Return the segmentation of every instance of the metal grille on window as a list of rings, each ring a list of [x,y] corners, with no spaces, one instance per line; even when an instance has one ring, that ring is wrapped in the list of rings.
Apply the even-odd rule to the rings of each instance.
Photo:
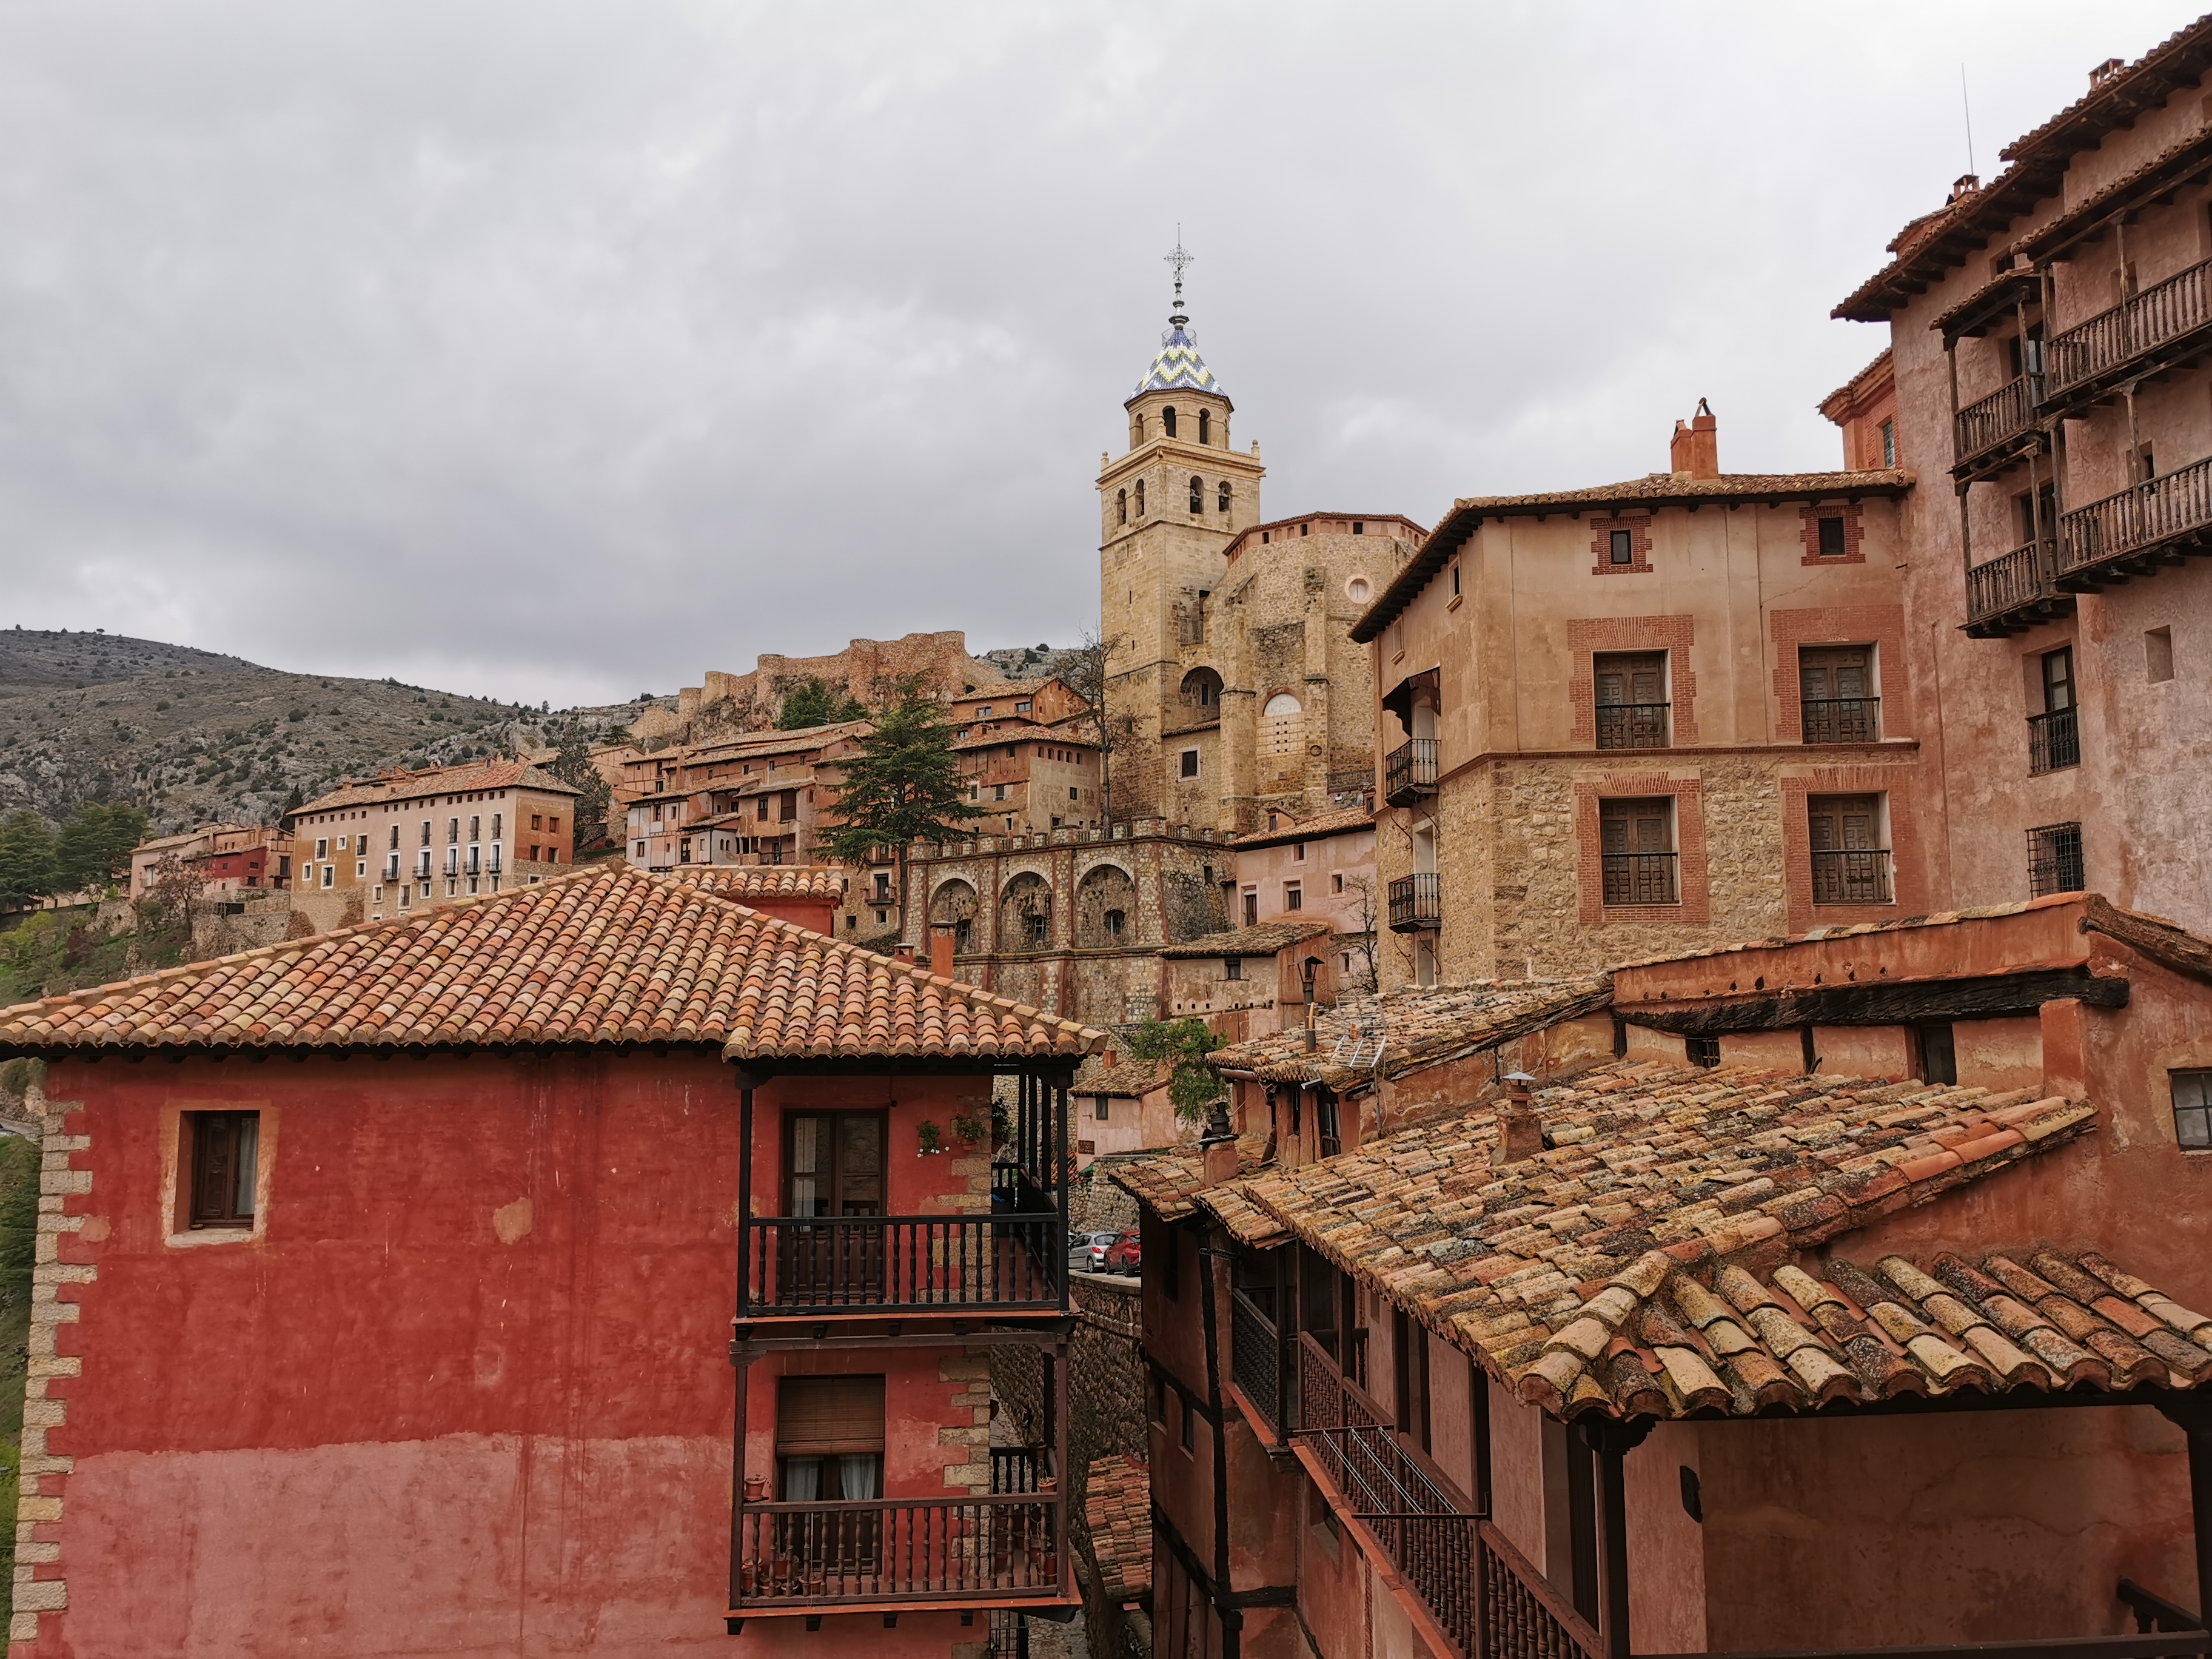
[[[1595,656],[1593,660],[1597,747],[1603,749],[1661,748],[1669,746],[1669,704],[1667,685],[1668,659],[1665,653]]]
[[[1806,744],[1863,743],[1880,738],[1879,697],[1873,696],[1872,652],[1866,647],[1803,649],[1800,653],[1802,736]]]
[[[1676,854],[1674,848],[1672,799],[1662,799],[1603,802],[1601,817],[1603,902],[1608,905],[1672,904],[1677,902]]]
[[[2081,827],[2077,821],[2037,827],[2027,830],[2030,896],[2085,890],[2086,886]]]

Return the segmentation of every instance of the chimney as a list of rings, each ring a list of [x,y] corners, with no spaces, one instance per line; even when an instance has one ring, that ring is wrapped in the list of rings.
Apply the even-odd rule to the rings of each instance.
[[[1717,421],[1705,400],[1702,397],[1691,422],[1677,422],[1672,437],[1670,450],[1670,469],[1674,476],[1698,478],[1717,477],[1720,472],[1717,459]]]
[[[930,969],[933,975],[947,979],[953,978],[954,928],[951,922],[933,922],[930,945]]]
[[[1969,173],[1960,176],[1955,180],[1947,198],[1947,205],[1954,204],[1963,198],[1977,193],[1981,186],[1978,174]]]
[[[1500,1166],[1525,1160],[1544,1151],[1541,1121],[1533,1107],[1529,1085],[1534,1079],[1525,1073],[1516,1072],[1505,1077],[1506,1094],[1498,1113],[1499,1139],[1493,1154],[1493,1164]]]
[[[2118,58],[2110,58],[2090,70],[2090,85],[2093,91],[2102,87],[2118,76],[2126,66],[2124,60]]]
[[[912,965],[916,958],[914,945],[902,941],[894,947],[893,956],[896,961]]]
[[[1102,1067],[1109,1069],[1115,1067],[1117,1062],[1117,1051],[1109,1048],[1103,1052],[1102,1058]]]

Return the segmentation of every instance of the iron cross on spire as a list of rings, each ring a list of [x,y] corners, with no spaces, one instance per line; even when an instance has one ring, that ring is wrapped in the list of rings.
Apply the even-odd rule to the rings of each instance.
[[[1178,222],[1176,245],[1164,258],[1175,269],[1174,299],[1170,319],[1171,326],[1180,328],[1188,323],[1182,296],[1182,272],[1188,265],[1194,262],[1195,257],[1182,246]]]

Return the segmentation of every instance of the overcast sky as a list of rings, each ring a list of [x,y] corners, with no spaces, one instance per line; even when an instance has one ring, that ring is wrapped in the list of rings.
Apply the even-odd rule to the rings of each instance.
[[[1266,512],[1392,510],[1431,524],[1454,495],[1604,483],[1663,467],[1671,422],[1711,398],[1727,471],[1830,468],[1840,445],[1814,405],[1881,349],[1883,331],[1826,316],[1966,166],[1961,64],[1984,177],[2003,144],[2081,94],[2099,60],[2136,57],[2191,18],[2185,7],[2129,3],[1691,4],[672,4],[0,1],[0,626],[100,628],[235,653],[276,667],[379,676],[527,701],[604,701],[911,629],[965,629],[970,647],[1071,641],[1097,615],[1095,469],[1163,328],[1178,221],[1200,349],[1236,403],[1235,440],[1263,444]]]

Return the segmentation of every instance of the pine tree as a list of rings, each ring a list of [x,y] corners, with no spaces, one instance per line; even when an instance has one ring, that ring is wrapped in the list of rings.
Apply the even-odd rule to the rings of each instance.
[[[85,806],[61,830],[55,846],[58,890],[80,891],[106,887],[127,872],[131,854],[143,837],[148,818],[143,811],[130,806],[94,803]]]
[[[948,715],[916,680],[901,684],[893,702],[877,716],[872,732],[858,740],[858,752],[842,761],[843,780],[836,787],[833,807],[842,823],[822,843],[831,855],[849,866],[864,866],[880,847],[893,849],[903,896],[907,848],[912,842],[961,839],[966,823],[986,814],[966,800]]]
[[[857,700],[830,687],[823,678],[816,675],[792,689],[786,696],[777,722],[778,730],[793,730],[866,718],[867,711]]]
[[[580,724],[571,724],[563,734],[556,755],[546,769],[554,775],[583,792],[574,809],[574,852],[579,854],[607,839],[606,820],[611,800],[611,789],[592,757],[588,739]]]
[[[58,876],[55,839],[50,828],[36,813],[23,809],[0,821],[0,910],[24,908],[33,901],[56,891]]]

